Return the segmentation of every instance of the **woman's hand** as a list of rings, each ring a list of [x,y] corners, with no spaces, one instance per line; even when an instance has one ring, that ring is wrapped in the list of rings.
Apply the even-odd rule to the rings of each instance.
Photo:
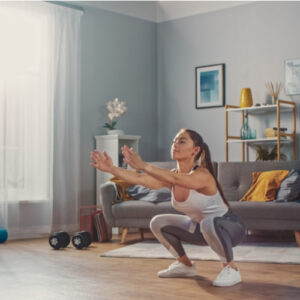
[[[146,164],[138,154],[131,148],[129,149],[126,145],[122,147],[122,153],[124,157],[125,162],[133,168],[138,170],[142,170],[145,166]]]
[[[97,150],[93,150],[95,151],[92,151],[90,156],[93,161],[94,162],[89,164],[101,171],[110,173],[112,171],[113,167],[113,163],[111,158],[105,151],[102,153]]]

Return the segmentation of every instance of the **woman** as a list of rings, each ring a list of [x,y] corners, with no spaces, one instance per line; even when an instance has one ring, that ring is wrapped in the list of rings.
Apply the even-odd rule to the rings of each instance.
[[[158,276],[166,278],[175,277],[192,277],[197,274],[195,266],[187,256],[182,246],[181,241],[200,245],[203,237],[211,248],[217,253],[223,263],[224,267],[212,284],[216,286],[231,286],[241,281],[240,273],[234,262],[232,247],[237,245],[244,236],[245,229],[243,224],[237,216],[233,214],[218,182],[214,175],[209,148],[197,132],[187,129],[181,129],[174,139],[171,149],[172,159],[177,161],[177,168],[171,171],[155,167],[143,161],[139,155],[125,145],[122,149],[122,153],[127,164],[144,173],[137,173],[113,166],[111,158],[104,152],[103,154],[96,150],[91,153],[91,157],[94,162],[92,166],[102,171],[110,173],[133,184],[138,184],[152,189],[169,188],[172,192],[172,205],[176,210],[186,215],[169,214],[157,215],[151,220],[150,227],[156,237],[172,254],[177,260],[170,265],[168,269],[158,272]]]

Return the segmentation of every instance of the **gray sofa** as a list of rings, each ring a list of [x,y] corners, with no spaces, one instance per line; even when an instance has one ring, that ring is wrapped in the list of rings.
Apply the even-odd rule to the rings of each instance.
[[[229,202],[232,210],[242,218],[247,229],[252,230],[290,230],[295,232],[295,236],[298,246],[300,246],[300,203],[294,202],[241,202],[239,201],[246,192],[251,186],[253,171],[283,170],[300,169],[300,161],[270,161],[266,162],[259,161],[255,162],[226,162],[214,163],[215,172],[224,192],[226,198]],[[144,201],[125,201],[114,204],[117,200],[117,190],[115,184],[111,182],[107,182],[100,187],[101,199],[100,201],[106,221],[111,227],[119,227],[123,228],[123,233],[121,243],[125,242],[127,232],[129,228],[139,228],[142,235],[143,229],[149,228],[150,221],[152,217],[158,214],[170,213],[179,214],[172,207],[170,201],[155,204]],[[163,168],[170,169],[176,167],[176,162],[172,161],[170,162],[152,162],[152,164]]]

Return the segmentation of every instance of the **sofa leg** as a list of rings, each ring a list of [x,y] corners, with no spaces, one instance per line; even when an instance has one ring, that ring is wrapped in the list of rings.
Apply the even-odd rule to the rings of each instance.
[[[141,237],[142,242],[144,239],[144,235],[143,228],[139,228],[139,230]]]
[[[128,229],[129,228],[125,227],[123,229],[121,240],[121,244],[124,244],[125,242],[128,231]]]
[[[298,247],[300,247],[300,231],[296,231],[294,232],[295,236],[295,237]]]

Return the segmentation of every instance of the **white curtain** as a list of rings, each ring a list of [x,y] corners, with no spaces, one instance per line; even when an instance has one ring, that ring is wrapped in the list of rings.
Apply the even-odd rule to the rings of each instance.
[[[56,227],[63,229],[76,228],[78,224],[79,142],[80,57],[80,19],[83,12],[46,3],[14,3],[0,3],[0,34],[1,38],[0,57],[0,226],[8,229],[9,239],[38,237],[47,234]]]

